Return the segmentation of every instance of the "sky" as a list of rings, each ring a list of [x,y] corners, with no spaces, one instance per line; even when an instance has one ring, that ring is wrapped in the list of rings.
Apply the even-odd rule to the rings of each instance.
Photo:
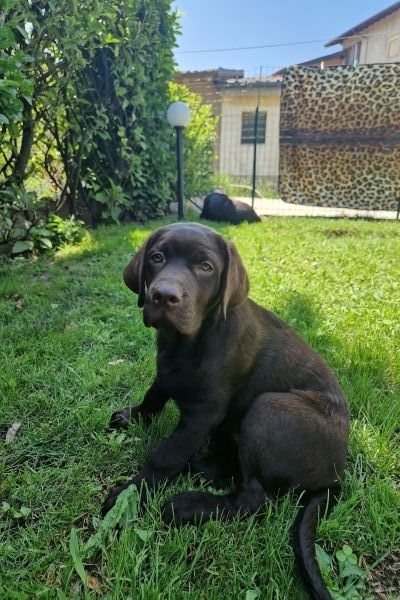
[[[268,75],[279,69],[323,56],[341,50],[341,44],[327,48],[324,44],[395,3],[391,0],[302,0],[174,0],[174,4],[182,14],[180,19],[181,33],[177,39],[178,46],[175,51],[175,57],[179,71],[193,71],[213,69],[220,67],[231,69],[244,69],[246,77],[252,77]]]

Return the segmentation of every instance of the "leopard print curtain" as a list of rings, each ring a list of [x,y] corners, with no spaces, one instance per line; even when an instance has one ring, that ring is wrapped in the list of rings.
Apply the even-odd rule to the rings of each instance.
[[[380,64],[325,68],[291,67],[285,71],[281,99],[279,188],[282,199],[288,202],[311,205],[376,210],[397,210],[400,198],[400,64]]]

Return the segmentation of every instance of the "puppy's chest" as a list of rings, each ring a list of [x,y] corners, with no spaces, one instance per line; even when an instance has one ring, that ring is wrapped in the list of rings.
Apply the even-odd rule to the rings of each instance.
[[[157,376],[163,388],[167,390],[170,396],[180,404],[182,402],[191,401],[197,397],[206,396],[218,386],[218,379],[204,362],[197,360],[195,356],[182,356],[178,354],[168,357],[160,355],[157,365]]]
[[[201,383],[205,381],[205,371],[202,365],[196,365],[191,363],[193,362],[176,357],[172,360],[167,362],[163,361],[159,361],[158,368],[158,378],[162,381],[163,385],[171,389],[182,391],[195,389]]]

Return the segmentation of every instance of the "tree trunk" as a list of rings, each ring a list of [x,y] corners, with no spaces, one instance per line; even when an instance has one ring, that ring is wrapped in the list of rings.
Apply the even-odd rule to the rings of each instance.
[[[9,183],[20,185],[24,182],[27,168],[32,148],[34,137],[34,122],[32,117],[33,109],[31,105],[24,99],[23,116],[23,126],[21,144],[20,149],[13,168],[13,172],[9,179]]]

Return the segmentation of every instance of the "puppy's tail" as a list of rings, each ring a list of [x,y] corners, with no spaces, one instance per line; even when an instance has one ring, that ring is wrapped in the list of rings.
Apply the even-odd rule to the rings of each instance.
[[[332,597],[325,584],[316,558],[315,547],[316,531],[320,517],[328,515],[330,511],[337,501],[340,490],[340,485],[306,494],[303,498],[304,504],[297,517],[294,528],[294,549],[302,577],[309,591],[310,595],[313,600],[332,600]]]

